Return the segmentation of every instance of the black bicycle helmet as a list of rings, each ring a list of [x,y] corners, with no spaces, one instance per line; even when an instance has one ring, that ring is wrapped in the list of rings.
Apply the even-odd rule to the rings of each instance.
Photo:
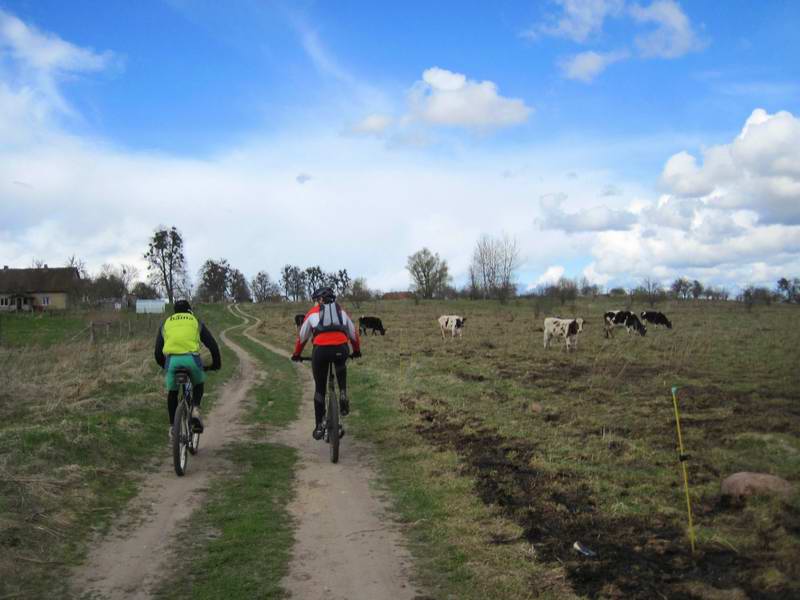
[[[335,301],[336,297],[334,290],[330,287],[326,286],[325,287],[317,288],[312,294],[312,300],[322,299],[324,303],[329,303]]]
[[[184,299],[180,299],[175,302],[174,307],[174,313],[192,313],[192,309],[190,303]]]

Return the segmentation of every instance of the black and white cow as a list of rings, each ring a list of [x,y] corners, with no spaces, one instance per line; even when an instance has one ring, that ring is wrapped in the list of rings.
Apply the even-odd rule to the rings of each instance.
[[[377,330],[383,336],[387,330],[383,327],[381,319],[377,317],[367,316],[361,316],[358,321],[359,325],[359,331],[362,335],[366,335],[367,329],[371,329],[374,336]]]
[[[294,322],[298,330],[302,325],[305,319],[306,315],[302,313],[299,313],[294,316]]]
[[[583,331],[583,325],[584,321],[582,318],[572,319],[565,319],[557,317],[552,317],[544,319],[544,348],[548,350],[552,337],[562,337],[565,341],[565,348],[568,352],[572,349],[577,349],[577,335]]]
[[[442,337],[445,338],[445,332],[450,330],[452,339],[457,336],[460,337],[463,335],[463,329],[465,324],[466,318],[458,315],[443,315],[438,318],[438,322],[440,326]]]
[[[612,337],[613,329],[617,327],[625,327],[629,335],[633,331],[637,332],[643,337],[646,333],[646,328],[635,314],[629,311],[618,310],[606,312],[604,316],[605,328],[605,337]]]
[[[652,324],[656,326],[664,326],[668,329],[672,329],[672,324],[670,320],[662,313],[657,311],[643,311],[640,313],[642,321]]]

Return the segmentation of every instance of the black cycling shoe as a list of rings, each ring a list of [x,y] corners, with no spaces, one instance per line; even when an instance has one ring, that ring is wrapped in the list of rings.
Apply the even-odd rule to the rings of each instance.
[[[347,416],[349,413],[349,400],[343,391],[340,395],[339,406],[340,404],[340,414],[343,416]]]
[[[320,440],[323,438],[324,434],[324,425],[325,424],[321,423],[315,426],[315,428],[312,433],[312,436],[314,440]]]
[[[204,427],[198,410],[195,406],[192,410],[191,420],[192,433],[203,433]]]

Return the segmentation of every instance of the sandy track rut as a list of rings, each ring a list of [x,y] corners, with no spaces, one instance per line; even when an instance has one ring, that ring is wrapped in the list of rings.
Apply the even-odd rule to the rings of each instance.
[[[339,464],[330,463],[328,444],[312,440],[314,383],[308,367],[298,367],[303,381],[303,392],[299,419],[272,436],[272,441],[297,449],[300,461],[296,477],[296,494],[289,510],[297,526],[289,574],[282,584],[296,600],[412,600],[418,593],[410,582],[411,557],[405,547],[399,528],[388,515],[386,504],[369,485],[375,478],[375,470],[369,462],[369,448],[348,435],[342,440]],[[252,336],[248,330],[244,333],[253,341],[280,355],[289,357],[288,353]],[[359,399],[353,398],[353,408],[357,409]]]

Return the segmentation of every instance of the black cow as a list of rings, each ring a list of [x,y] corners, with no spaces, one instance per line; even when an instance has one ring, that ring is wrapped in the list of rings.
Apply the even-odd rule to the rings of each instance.
[[[629,335],[633,331],[637,332],[643,337],[646,333],[646,328],[635,314],[629,311],[623,311],[612,311],[606,312],[604,316],[605,328],[605,337],[612,337],[612,332],[615,327],[625,327]]]
[[[294,321],[297,328],[298,329],[301,327],[305,319],[305,314],[301,313],[299,313],[294,316]]]
[[[641,318],[643,322],[647,322],[657,326],[664,326],[668,329],[672,329],[672,324],[668,318],[662,313],[657,311],[641,311]]]
[[[358,321],[359,325],[359,331],[362,335],[366,335],[367,329],[371,329],[374,336],[377,330],[382,336],[385,335],[386,330],[383,326],[380,318],[369,316],[361,316]]]

